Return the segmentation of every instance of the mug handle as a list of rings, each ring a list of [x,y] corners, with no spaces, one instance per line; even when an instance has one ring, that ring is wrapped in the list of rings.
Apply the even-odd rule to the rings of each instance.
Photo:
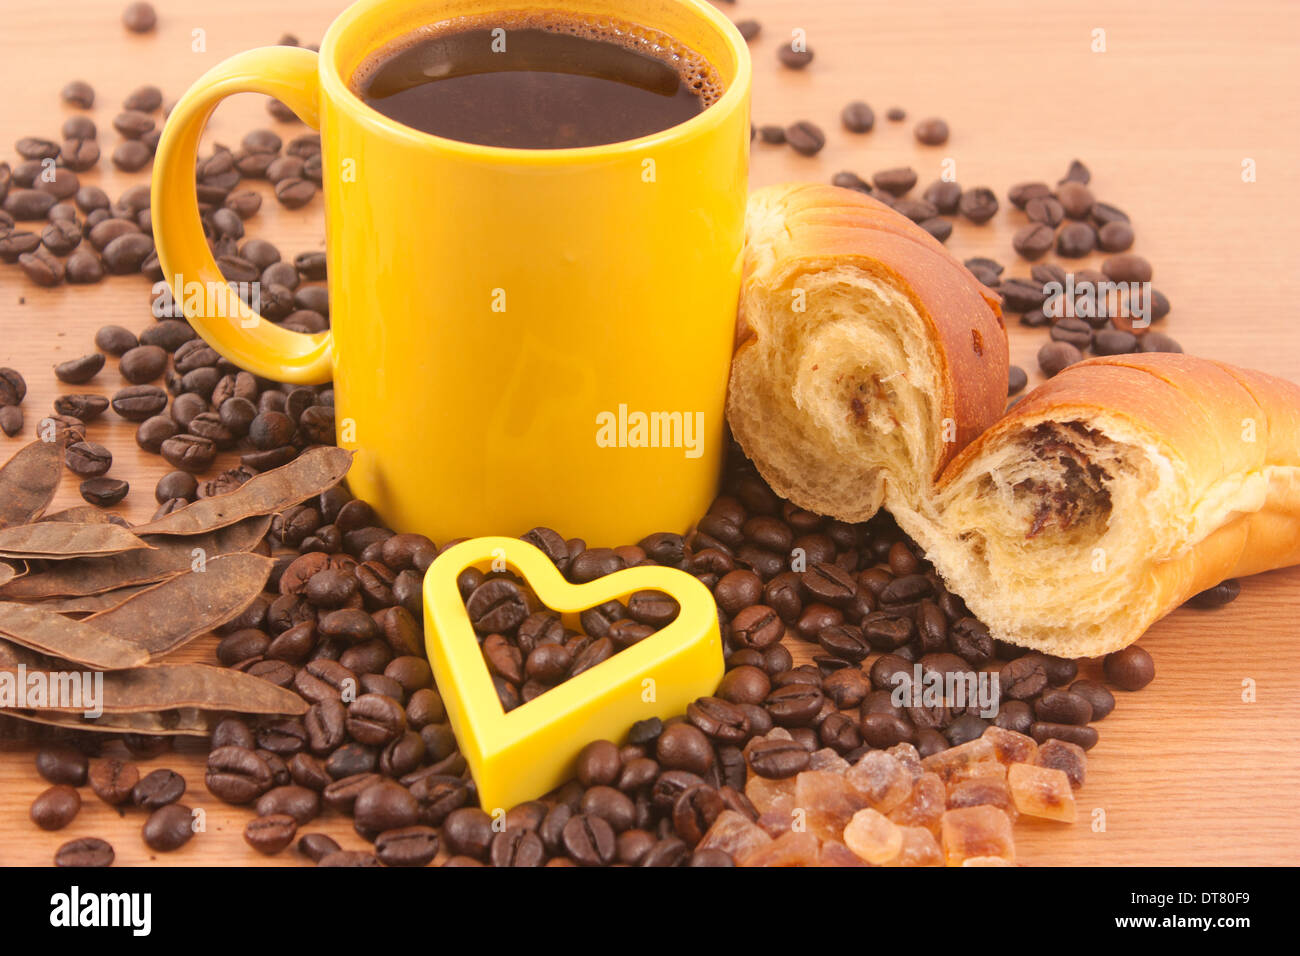
[[[253,311],[227,284],[205,239],[199,214],[195,174],[199,141],[208,118],[221,100],[237,92],[257,92],[275,97],[290,107],[307,125],[319,129],[318,54],[294,47],[270,47],[246,51],[222,62],[200,78],[174,107],[157,148],[151,191],[156,249],[163,274],[191,325],[218,352],[239,367],[265,378],[292,384],[322,384],[332,379],[331,332],[306,334],[276,326]],[[201,295],[185,295],[197,281]]]

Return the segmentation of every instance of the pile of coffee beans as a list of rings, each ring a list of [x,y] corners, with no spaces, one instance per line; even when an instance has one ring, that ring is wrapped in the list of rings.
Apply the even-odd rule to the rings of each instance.
[[[219,799],[256,809],[245,836],[259,852],[276,853],[298,841],[298,851],[325,865],[422,865],[439,857],[449,865],[729,865],[725,855],[693,849],[723,808],[758,819],[746,796],[745,744],[779,726],[788,730],[804,755],[827,747],[849,759],[909,741],[924,757],[977,737],[991,724],[1089,749],[1115,699],[1101,682],[1079,677],[1077,664],[995,643],[886,515],[852,526],[819,518],[778,499],[737,452],[723,494],[689,534],[655,533],[634,546],[600,550],[542,527],[526,534],[572,582],[588,581],[633,565],[661,564],[691,572],[713,591],[725,640],[727,672],[715,696],[697,700],[682,717],[638,723],[624,743],[595,742],[581,754],[575,779],[548,798],[508,809],[498,824],[478,800],[422,652],[421,580],[440,548],[420,535],[394,534],[376,523],[372,509],[339,487],[280,516],[272,530],[276,564],[268,594],[219,630],[218,661],[294,689],[312,704],[305,718],[222,721],[211,741],[206,785]],[[566,678],[672,621],[678,609],[670,597],[646,592],[584,612],[576,633],[534,598],[512,573],[467,570],[458,581],[504,707],[516,706]],[[917,663],[926,670],[998,670],[1004,695],[992,721],[967,708],[893,706],[890,676]],[[347,814],[374,851],[346,851],[322,834],[297,834],[323,812]],[[769,776],[807,762],[758,748],[753,757]],[[797,666],[789,648],[800,641],[815,649],[811,663]],[[1140,687],[1140,679],[1110,677],[1118,686]]]
[[[523,580],[510,571],[484,573],[473,567],[461,573],[457,582],[502,707],[506,712],[543,694],[548,689],[587,670],[658,631],[676,618],[679,608],[674,598],[659,591],[640,591],[630,595],[626,604],[615,599],[582,612],[579,618],[581,632],[566,627],[561,615],[544,608]],[[628,567],[648,563],[643,547],[588,548],[581,539],[566,540],[552,529],[536,528],[524,538],[542,550],[571,582],[583,583]]]

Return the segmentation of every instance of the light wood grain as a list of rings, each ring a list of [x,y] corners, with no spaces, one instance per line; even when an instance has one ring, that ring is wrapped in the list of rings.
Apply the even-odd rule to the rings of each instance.
[[[911,164],[925,186],[950,156],[964,185],[990,185],[1001,197],[1016,180],[1059,178],[1076,155],[1091,166],[1096,195],[1130,212],[1136,225],[1138,251],[1156,263],[1156,284],[1174,303],[1166,328],[1189,350],[1300,380],[1300,335],[1292,308],[1300,293],[1299,195],[1292,180],[1300,159],[1297,89],[1300,12],[1288,1],[1132,3],[1128,0],[1024,4],[1013,0],[869,4],[854,0],[743,0],[724,9],[763,22],[763,35],[754,43],[756,123],[812,120],[826,128],[829,146],[815,160],[756,144],[752,180],[755,185]],[[1300,672],[1293,643],[1300,569],[1249,579],[1237,604],[1218,612],[1178,611],[1143,638],[1158,662],[1158,679],[1138,695],[1122,695],[1116,712],[1100,724],[1077,826],[1019,825],[1017,839],[1023,862],[1042,864],[1274,864],[1295,862],[1300,843],[1294,796],[1300,786],[1300,757],[1291,736],[1300,716]],[[0,33],[0,89],[7,90],[0,113],[0,154],[20,135],[54,136],[65,114],[57,90],[76,75],[93,83],[105,157],[117,140],[109,124],[125,94],[144,82],[157,82],[171,99],[220,58],[291,32],[314,42],[343,3],[285,0],[269,6],[241,0],[158,0],[159,30],[141,38],[120,29],[120,0],[66,0],[58,5],[9,1]],[[28,753],[0,753],[0,863],[47,863],[62,840],[98,834],[114,843],[120,863],[262,863],[240,837],[248,813],[211,800],[202,784],[202,754],[192,749],[145,762],[181,770],[191,783],[186,800],[207,810],[208,829],[179,853],[155,857],[139,841],[140,814],[120,817],[89,794],[78,820],[61,834],[40,834],[26,817],[30,801],[43,787]],[[121,277],[90,288],[37,290],[13,267],[0,267],[0,364],[18,368],[29,378],[28,431],[58,393],[50,365],[91,350],[94,329],[112,321],[138,330],[150,323],[148,282]],[[130,479],[135,489],[120,511],[137,521],[153,512],[152,487],[166,465],[134,448],[132,427],[106,421],[90,429],[117,456],[113,474]],[[249,232],[274,240],[288,254],[323,247],[319,202],[286,216],[268,199]],[[959,222],[949,246],[959,256],[992,255],[1020,275],[1009,238],[1024,217],[1005,210],[987,227]],[[258,97],[241,96],[218,109],[208,140],[234,144],[251,125],[272,125]],[[774,49],[795,28],[806,29],[816,62],[801,75],[777,67]],[[838,128],[839,108],[854,97],[869,100],[879,116],[875,132],[855,137]],[[920,148],[910,136],[912,120],[932,114],[948,119],[954,135],[943,148]],[[1012,326],[1012,358],[1028,369],[1045,336]],[[123,176],[107,164],[82,178],[116,194],[145,176]],[[346,820],[332,816],[313,826],[360,848]],[[88,389],[110,393],[120,385],[112,363]],[[909,110],[908,123],[888,124],[883,111],[894,104]],[[1247,157],[1257,162],[1258,182],[1243,183],[1240,166]],[[1095,28],[1105,29],[1107,53],[1089,52]],[[80,502],[69,478],[57,504]],[[1258,701],[1243,703],[1242,684],[1256,682]],[[1105,812],[1105,832],[1089,827],[1094,810]],[[187,654],[210,660],[210,640]],[[196,30],[204,31],[205,50],[191,49]],[[19,446],[16,439],[0,442],[5,457]]]

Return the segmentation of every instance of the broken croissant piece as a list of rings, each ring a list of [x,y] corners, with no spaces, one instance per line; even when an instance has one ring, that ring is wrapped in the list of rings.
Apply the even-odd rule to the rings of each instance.
[[[948,461],[1001,415],[1006,401],[1008,350],[997,298],[925,231],[879,202],[852,190],[813,184],[766,187],[751,195],[747,216],[746,267],[728,398],[728,419],[735,437],[773,488],[805,509],[851,521],[866,520],[883,505],[886,481],[900,486],[909,499],[925,490]]]
[[[1065,657],[1099,656],[1131,644],[1155,621],[1197,593],[1224,580],[1300,563],[1300,386],[1265,374],[1179,354],[1150,354],[1096,358],[1071,367],[1035,390],[949,464],[929,497],[885,502],[902,528],[922,546],[946,582],[998,638]]]
[[[992,295],[926,233],[886,207],[852,191],[811,185],[769,187],[750,198],[746,270],[728,403],[732,432],[772,488],[800,507],[849,522],[863,521],[883,505],[923,548],[947,584],[1001,640],[1071,658],[1106,654],[1132,643],[1156,620],[1195,594],[1227,578],[1300,563],[1300,387],[1270,376],[1184,355],[1149,354],[1096,359],[1071,367],[1025,398],[1000,422],[1006,392],[1007,342]]]

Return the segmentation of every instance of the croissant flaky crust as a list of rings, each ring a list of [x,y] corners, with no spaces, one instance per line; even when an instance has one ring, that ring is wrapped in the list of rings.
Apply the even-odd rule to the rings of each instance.
[[[744,311],[750,337],[738,350],[731,384],[741,397],[728,403],[734,432],[772,486],[802,507],[854,522],[883,505],[924,549],[949,587],[1003,640],[1068,657],[1095,656],[1125,647],[1168,611],[1223,579],[1300,563],[1300,386],[1262,373],[1183,355],[1153,354],[1100,358],[1074,365],[1034,391],[995,424],[985,405],[990,373],[963,366],[957,337],[935,333],[935,328],[979,327],[970,296],[981,294],[971,280],[948,277],[925,253],[923,273],[956,289],[943,299],[910,283],[913,254],[881,243],[860,198],[844,201],[861,249],[845,234],[839,256],[826,252],[829,242],[797,244],[813,204],[794,187],[759,200],[751,234],[765,237],[751,257],[771,256],[746,279]],[[886,392],[872,413],[890,427],[856,431],[828,426],[834,384],[808,385],[825,366],[883,378],[905,369],[908,388]],[[872,283],[856,283],[819,302],[816,317],[780,315],[771,305],[775,275],[857,275],[864,254],[899,257],[861,271]],[[937,453],[931,440],[936,419],[946,410],[978,409],[985,419],[967,412],[966,424],[983,432]],[[825,341],[829,328],[845,318],[870,328]],[[763,347],[789,353],[745,366],[745,350]],[[796,224],[781,240],[772,209],[787,209]],[[987,356],[996,373],[1001,406],[1006,365],[1005,354]],[[810,479],[795,471],[799,454],[818,472]],[[809,244],[817,248],[816,267],[806,265]],[[760,373],[773,377],[765,386],[753,382]],[[827,359],[832,344],[845,352]]]

